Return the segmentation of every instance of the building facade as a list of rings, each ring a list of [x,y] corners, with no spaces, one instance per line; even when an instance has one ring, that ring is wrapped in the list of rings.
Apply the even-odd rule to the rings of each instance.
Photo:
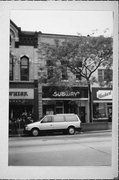
[[[51,72],[48,67],[46,61],[44,52],[41,51],[42,43],[46,43],[52,46],[56,42],[63,42],[73,38],[78,38],[78,36],[63,35],[40,33],[42,32],[35,32],[23,31],[18,27],[11,21],[10,24],[10,73],[9,108],[9,119],[15,118],[16,119],[21,117],[24,113],[33,115],[33,120],[36,121],[46,114],[71,113],[76,113],[81,119],[82,123],[89,123],[89,106],[88,85],[81,83],[82,79],[77,74],[75,75],[70,72],[66,69],[61,72],[61,83],[59,84],[50,85],[50,84],[41,80],[42,73],[47,78],[51,76]],[[93,111],[93,122],[104,121],[111,121],[112,107],[112,88],[108,88],[101,84],[104,80],[104,68],[100,67],[93,75],[97,78],[97,82],[93,84],[92,89]],[[73,85],[68,87],[68,82],[73,82]],[[67,84],[67,88],[64,88],[64,84]]]
[[[83,80],[83,78],[77,76],[77,74],[75,75],[70,72],[69,73],[67,69],[65,69],[65,71],[61,73],[62,78],[61,79],[62,83],[58,86],[50,87],[50,86],[46,84],[48,83],[42,84],[42,102],[39,103],[43,105],[40,107],[39,116],[44,115],[49,113],[53,114],[53,113],[57,114],[58,113],[76,113],[81,119],[83,123],[89,123],[89,105],[88,100],[89,102],[88,92],[88,88],[86,84],[81,83]],[[107,85],[111,87],[110,90],[112,94],[112,71],[111,69],[109,74],[108,72],[108,76],[110,75],[110,77],[108,77],[107,76],[104,66],[100,66],[94,73],[93,75],[97,80],[97,82],[93,83],[92,88],[92,99],[93,103],[92,108],[93,121],[95,122],[104,121],[112,121],[107,119],[109,119],[108,113],[109,115],[109,110],[111,113],[112,107],[112,97],[111,95],[111,99],[105,98],[105,100],[102,105],[105,105],[105,117],[102,116],[104,116],[103,114],[100,118],[96,118],[95,113],[100,107],[98,109],[96,106],[101,106],[101,100],[99,100],[98,105],[96,103],[96,89],[97,87],[97,92],[100,88],[100,92],[106,92],[106,89],[108,90],[106,83],[106,79],[109,78],[110,84]],[[70,39],[74,39],[79,37],[77,36],[58,35],[52,34],[39,34],[38,39],[39,44],[38,48],[40,51],[41,45],[42,43],[46,43],[52,46],[53,45],[57,42],[62,43],[63,41],[67,41]],[[45,62],[44,54],[40,53],[39,52],[39,57],[38,62],[40,62],[40,66],[46,66],[47,62]],[[68,82],[70,82],[73,81],[73,83],[72,88],[69,88],[68,90],[61,86],[65,83],[68,87]],[[45,72],[45,73],[48,78],[49,73],[47,68]],[[41,86],[40,88],[39,87],[41,93]],[[99,113],[102,114],[101,110]]]
[[[38,118],[38,91],[37,74],[35,70],[36,69],[35,64],[37,60],[37,33],[33,32],[24,32],[11,21],[10,22],[10,52],[9,81],[9,119],[12,120],[16,120],[21,118],[23,114],[32,115],[32,116],[36,121]]]

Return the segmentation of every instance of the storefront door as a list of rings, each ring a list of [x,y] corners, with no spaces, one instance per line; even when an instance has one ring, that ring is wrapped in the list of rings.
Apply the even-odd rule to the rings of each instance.
[[[63,112],[63,107],[56,107],[56,114],[62,114]]]
[[[108,108],[108,121],[111,122],[112,122],[112,106],[109,105]]]
[[[87,122],[85,120],[85,107],[79,107],[79,116],[81,120],[82,124],[83,123]]]

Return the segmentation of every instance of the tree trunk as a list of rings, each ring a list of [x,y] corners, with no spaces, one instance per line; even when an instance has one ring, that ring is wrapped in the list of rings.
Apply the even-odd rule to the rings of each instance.
[[[88,86],[88,91],[89,105],[89,122],[92,122],[92,92],[90,82],[91,81],[87,80]]]

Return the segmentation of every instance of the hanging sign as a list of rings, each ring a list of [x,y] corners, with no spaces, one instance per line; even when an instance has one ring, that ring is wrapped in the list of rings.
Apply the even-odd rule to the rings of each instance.
[[[97,98],[100,99],[112,99],[112,90],[98,90],[97,93]]]
[[[10,89],[9,92],[9,99],[34,99],[34,90],[32,89],[28,89],[22,88],[24,89],[19,89],[13,88],[15,89]]]

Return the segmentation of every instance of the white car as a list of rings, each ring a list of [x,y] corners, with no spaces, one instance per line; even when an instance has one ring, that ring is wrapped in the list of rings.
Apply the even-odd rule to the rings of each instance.
[[[77,130],[81,130],[81,122],[79,118],[76,114],[57,114],[55,115],[47,115],[39,121],[29,124],[25,126],[25,130],[24,132],[28,134],[31,134],[33,136],[38,136],[40,133],[41,132],[45,131],[46,132],[60,131],[67,132],[72,135],[75,134],[76,129]]]

